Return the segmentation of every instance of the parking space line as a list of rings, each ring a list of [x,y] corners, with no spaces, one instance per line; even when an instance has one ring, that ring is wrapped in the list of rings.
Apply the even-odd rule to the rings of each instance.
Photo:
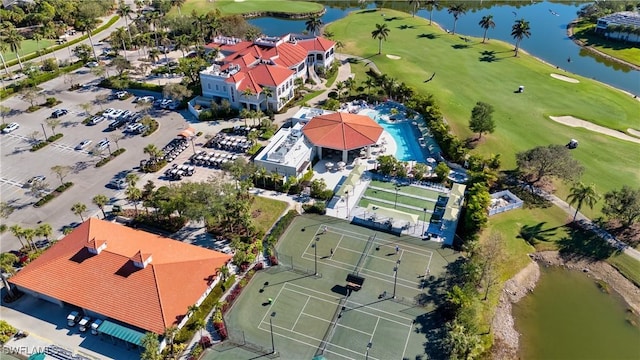
[[[0,178],[0,182],[2,182],[2,183],[14,186],[21,188],[23,187],[23,184],[16,181],[15,181],[1,177]]]

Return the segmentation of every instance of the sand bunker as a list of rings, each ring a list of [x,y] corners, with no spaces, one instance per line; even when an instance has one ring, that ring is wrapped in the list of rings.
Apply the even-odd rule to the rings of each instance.
[[[572,83],[579,83],[579,80],[568,77],[563,75],[552,73],[551,72],[550,76],[556,79]]]
[[[640,131],[630,128],[629,129],[628,127],[627,132],[630,134],[637,137],[640,137]]]
[[[558,117],[550,116],[550,119],[556,122],[572,127],[580,127],[596,132],[610,136],[615,137],[622,140],[640,143],[640,138],[636,138],[612,129],[597,125],[587,121],[576,118],[572,116],[560,116]]]
[[[389,54],[385,55],[390,59],[394,60],[398,60],[402,58],[399,56]]]

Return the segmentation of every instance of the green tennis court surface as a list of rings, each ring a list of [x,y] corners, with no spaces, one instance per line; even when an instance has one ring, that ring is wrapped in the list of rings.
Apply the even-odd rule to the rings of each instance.
[[[279,265],[257,273],[226,316],[227,326],[233,341],[215,348],[206,358],[225,359],[247,358],[247,349],[256,356],[268,354],[272,349],[271,336],[278,355],[283,359],[310,359],[320,355],[327,359],[412,359],[425,357],[425,348],[429,342],[424,330],[435,325],[426,323],[431,317],[427,315],[444,296],[444,290],[440,288],[446,265],[457,259],[458,255],[438,244],[406,236],[396,237],[356,226],[335,218],[305,215],[297,218],[277,245]],[[350,274],[364,278],[361,289],[352,291],[348,290],[346,278]],[[314,275],[317,265],[318,275]]]

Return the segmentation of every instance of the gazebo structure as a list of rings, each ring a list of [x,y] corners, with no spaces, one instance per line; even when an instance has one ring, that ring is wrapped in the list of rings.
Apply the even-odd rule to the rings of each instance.
[[[303,128],[302,131],[307,138],[316,148],[316,153],[320,160],[323,158],[323,148],[336,150],[342,152],[342,162],[348,163],[348,151],[366,148],[368,156],[370,153],[370,146],[377,143],[384,129],[368,116],[340,112],[325,114],[313,117]]]

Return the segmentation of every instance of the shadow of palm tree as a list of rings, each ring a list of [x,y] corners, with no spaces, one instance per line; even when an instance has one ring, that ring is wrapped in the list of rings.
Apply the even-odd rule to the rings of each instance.
[[[452,45],[452,48],[457,50],[460,49],[466,49],[470,47],[468,44],[456,44]]]
[[[417,35],[417,38],[424,38],[431,39],[431,40],[435,39],[440,36],[439,35],[431,33],[424,33]]]
[[[522,226],[517,237],[522,239],[529,243],[529,244],[534,245],[540,241],[549,241],[549,237],[556,235],[556,231],[557,227],[546,229],[542,229],[547,222],[541,222],[534,225],[526,225]]]
[[[484,50],[486,51],[482,51],[481,54],[482,55],[479,59],[480,61],[485,62],[492,62],[500,60],[496,58],[496,52],[491,50],[491,51]]]
[[[583,230],[578,228],[570,228],[568,237],[564,237],[557,242],[560,250],[560,254],[565,258],[573,260],[582,260],[586,259],[597,260],[602,260],[609,257],[618,251],[597,234],[592,232]]]
[[[404,24],[398,27],[398,28],[402,30],[408,29],[412,29],[415,27],[412,25],[408,25]]]

